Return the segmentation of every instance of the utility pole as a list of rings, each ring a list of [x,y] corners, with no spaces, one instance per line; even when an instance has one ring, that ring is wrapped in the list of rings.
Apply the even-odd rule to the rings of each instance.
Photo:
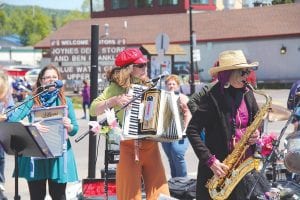
[[[194,74],[194,70],[193,53],[193,34],[192,17],[192,5],[191,0],[189,0],[189,27],[190,31],[189,29],[190,35],[190,77],[191,75],[190,82],[190,95],[192,95],[195,91],[195,85]]]
[[[98,93],[98,58],[99,38],[99,25],[92,25],[91,28],[91,70],[90,75],[91,85],[90,90],[91,98],[90,100],[91,102],[97,97]],[[88,173],[88,178],[95,178],[96,162],[96,136],[93,134],[89,134],[89,152]],[[90,116],[90,121],[97,121],[97,117]]]

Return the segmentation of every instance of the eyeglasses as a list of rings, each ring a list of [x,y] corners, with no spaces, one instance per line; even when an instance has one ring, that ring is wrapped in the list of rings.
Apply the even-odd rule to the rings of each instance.
[[[43,79],[41,80],[47,80],[54,79],[58,79],[58,76],[46,76],[41,78]]]
[[[143,64],[134,64],[133,67],[140,68],[146,67],[148,65],[145,63],[141,63]]]
[[[251,69],[243,69],[245,70],[241,70],[239,71],[241,76],[249,75],[251,73]]]

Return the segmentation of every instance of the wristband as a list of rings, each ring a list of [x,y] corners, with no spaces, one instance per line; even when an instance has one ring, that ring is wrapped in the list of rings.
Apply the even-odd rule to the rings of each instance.
[[[209,167],[211,167],[215,161],[216,159],[215,155],[213,155],[207,160],[206,165]]]

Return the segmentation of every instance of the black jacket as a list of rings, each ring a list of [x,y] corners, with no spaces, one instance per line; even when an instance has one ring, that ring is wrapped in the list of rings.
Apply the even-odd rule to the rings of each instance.
[[[206,163],[211,156],[214,155],[222,162],[229,153],[228,148],[232,133],[234,132],[233,127],[230,121],[231,112],[232,108],[226,103],[226,98],[227,90],[225,89],[223,95],[220,91],[220,83],[216,83],[208,92],[203,95],[195,95],[190,101],[188,105],[194,111],[193,116],[187,128],[186,133],[191,145],[199,160],[197,183],[197,198],[202,200],[209,199],[207,190],[205,187],[207,180],[213,176],[212,171],[207,167]],[[244,97],[247,107],[249,115],[249,120],[248,124],[249,126],[254,119],[254,117],[258,110],[258,106],[253,93],[251,90],[245,90]],[[205,130],[205,143],[201,139],[199,135],[203,127]]]

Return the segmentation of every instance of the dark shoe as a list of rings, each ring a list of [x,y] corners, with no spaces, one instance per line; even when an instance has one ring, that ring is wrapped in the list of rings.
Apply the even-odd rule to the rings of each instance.
[[[80,119],[86,119],[86,117],[84,116]]]
[[[0,200],[8,200],[6,196],[4,194],[2,190],[0,190]]]

